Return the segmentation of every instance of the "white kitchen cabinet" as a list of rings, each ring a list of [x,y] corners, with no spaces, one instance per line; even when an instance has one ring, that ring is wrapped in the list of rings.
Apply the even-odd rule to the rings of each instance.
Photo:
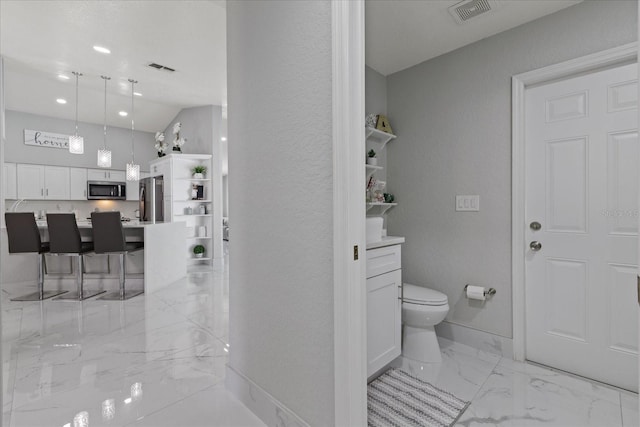
[[[104,169],[87,169],[87,179],[90,181],[105,181],[120,182],[124,182],[126,178],[125,171],[120,171]]]
[[[402,280],[400,260],[400,245],[391,246],[367,250],[367,278],[366,282],[367,294],[367,376],[371,376],[401,354],[401,346]]]
[[[70,200],[87,200],[87,169],[81,168],[69,168],[70,186]]]
[[[35,200],[44,199],[44,181],[45,177],[44,170],[44,166],[40,165],[22,164],[17,164],[17,195],[19,199],[24,199]]]
[[[70,196],[70,176],[69,167],[44,166],[44,181],[45,185],[44,198],[51,200],[69,200]]]
[[[17,199],[17,167],[15,163],[4,163],[4,199]]]

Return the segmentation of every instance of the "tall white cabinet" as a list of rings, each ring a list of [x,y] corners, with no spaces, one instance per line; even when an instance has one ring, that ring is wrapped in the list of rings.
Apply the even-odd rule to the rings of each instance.
[[[214,206],[213,200],[212,175],[212,156],[197,154],[168,154],[168,155],[150,162],[150,176],[164,176],[164,203],[165,221],[181,221],[186,223],[187,235],[185,239],[184,253],[191,271],[199,269],[210,269],[213,265],[214,258],[221,255],[215,253],[216,246],[214,240],[215,235],[214,230],[214,209],[221,209],[221,206]],[[194,178],[192,171],[195,166],[204,166],[208,169],[206,175],[202,178]],[[193,252],[193,248],[197,245],[204,245],[206,254],[201,258],[197,258]],[[202,199],[193,200],[194,190],[199,186],[203,187]]]

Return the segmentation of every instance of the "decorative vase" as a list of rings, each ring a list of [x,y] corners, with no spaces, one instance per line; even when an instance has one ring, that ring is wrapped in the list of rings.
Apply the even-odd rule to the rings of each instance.
[[[377,158],[373,157],[368,157],[367,160],[367,164],[373,166],[377,166]]]
[[[158,157],[162,157],[166,156],[166,153],[162,152],[158,152]]]
[[[181,148],[177,146],[174,146],[172,150],[172,151],[177,152],[181,152]]]
[[[194,173],[193,176],[194,179],[204,179],[204,175],[201,173]]]
[[[198,258],[202,258],[204,255],[204,253],[199,253],[194,255],[196,256],[194,257]]]

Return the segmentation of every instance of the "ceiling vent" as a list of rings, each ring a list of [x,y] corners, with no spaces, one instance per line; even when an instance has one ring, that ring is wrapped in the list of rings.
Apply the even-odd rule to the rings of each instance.
[[[162,70],[171,72],[175,72],[175,69],[155,63],[151,63],[147,66],[160,70]]]
[[[448,8],[448,10],[451,15],[458,24],[462,24],[492,10],[496,9],[497,3],[492,0],[465,0]]]

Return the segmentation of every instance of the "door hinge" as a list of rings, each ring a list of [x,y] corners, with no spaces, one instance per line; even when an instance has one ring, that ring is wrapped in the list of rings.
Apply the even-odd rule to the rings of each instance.
[[[354,246],[353,255],[354,261],[357,261],[359,258],[358,245],[356,245]]]
[[[637,293],[638,303],[640,306],[640,275],[638,276],[637,277]]]

